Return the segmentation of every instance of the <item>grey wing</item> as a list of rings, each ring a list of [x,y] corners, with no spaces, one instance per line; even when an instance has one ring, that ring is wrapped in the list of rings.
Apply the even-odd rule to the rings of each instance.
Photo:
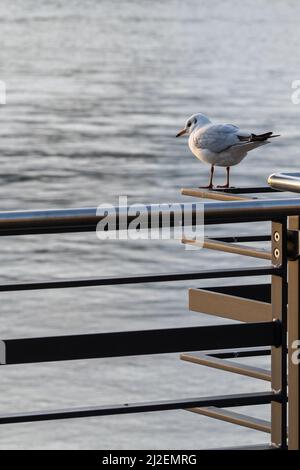
[[[199,148],[208,150],[214,153],[219,153],[233,146],[242,144],[239,135],[241,134],[245,137],[245,133],[240,132],[239,128],[233,125],[227,124],[221,124],[217,125],[211,125],[204,129],[199,129],[199,131],[196,131],[194,139],[195,145]]]

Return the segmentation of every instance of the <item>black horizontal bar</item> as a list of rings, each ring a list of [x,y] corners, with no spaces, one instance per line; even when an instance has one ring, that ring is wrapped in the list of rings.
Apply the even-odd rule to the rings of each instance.
[[[258,323],[249,323],[165,329],[120,332],[35,338],[10,339],[1,341],[1,352],[0,363],[9,364],[16,364],[40,362],[73,360],[112,357],[114,357],[182,352],[211,349],[222,349],[273,345],[278,346],[281,342],[281,327],[279,322],[262,322]]]
[[[211,406],[224,407],[230,407],[267,404],[273,401],[281,402],[281,398],[280,394],[269,392],[260,392],[256,393],[242,394],[196,398],[187,398],[169,401],[160,401],[141,403],[127,404],[107,406],[94,407],[74,408],[62,410],[44,411],[0,415],[0,424],[5,424],[20,423],[51,420],[79,418],[125,414],[161,411]]]
[[[231,269],[227,269],[205,270],[193,272],[179,273],[145,274],[129,276],[119,276],[121,277],[112,276],[99,278],[79,279],[54,280],[35,282],[22,282],[0,285],[0,292],[35,290],[46,289],[69,288],[115,285],[122,285],[146,283],[167,282],[205,279],[253,276],[270,275],[280,275],[282,269],[270,266],[263,266],[261,267],[251,267]]]
[[[225,242],[230,243],[252,242],[254,242],[270,241],[272,236],[268,235],[240,236],[236,236],[216,237],[212,237],[208,235],[207,236],[207,237],[213,240]]]
[[[251,357],[264,356],[269,356],[271,353],[271,348],[269,347],[266,347],[262,348],[251,348],[235,349],[219,350],[215,350],[203,351],[206,355],[218,358],[226,359],[233,358]]]
[[[56,225],[52,226],[46,224],[42,226],[34,226],[34,225],[23,228],[1,228],[0,224],[0,236],[15,236],[34,235],[53,234],[78,233],[95,232],[97,223],[85,223],[72,225],[65,223],[61,225]],[[219,216],[215,218],[205,215],[205,220],[204,225],[244,223],[252,222],[265,221],[274,220],[280,220],[280,215],[268,216],[258,214],[255,216],[239,215],[238,219],[235,217],[230,217],[227,215],[221,218]],[[174,226],[171,221],[170,227]],[[119,230],[118,225],[115,231]],[[268,240],[259,240],[263,242]],[[150,224],[148,228],[152,228]]]
[[[262,284],[254,284],[234,285],[228,286],[206,287],[201,289],[214,292],[221,293],[254,300],[269,303],[271,302],[271,283],[264,283]]]
[[[36,227],[32,226],[25,229],[17,228],[6,229],[0,230],[0,236],[13,236],[32,235],[53,234],[76,233],[80,233],[93,232],[97,229],[95,224],[75,225],[69,224],[71,225],[65,225],[56,227],[56,226],[51,227],[46,225],[42,227]]]
[[[240,187],[220,188],[213,188],[212,192],[221,192],[233,194],[240,194],[271,193],[278,192],[278,190],[270,187],[271,186],[258,186],[256,187]]]
[[[220,237],[208,237],[215,240],[220,241],[236,243],[241,242],[256,242],[271,241],[271,235],[255,235],[253,236],[242,236]],[[46,229],[48,230],[37,228],[28,229],[26,232],[27,235],[49,234],[58,233],[64,233],[66,232],[65,228],[52,228],[50,227]],[[82,227],[78,226],[68,226],[67,232],[73,233],[80,232],[89,232],[93,231],[96,227],[87,225]],[[0,234],[0,236],[13,236],[24,235],[24,233],[16,230],[8,230]]]

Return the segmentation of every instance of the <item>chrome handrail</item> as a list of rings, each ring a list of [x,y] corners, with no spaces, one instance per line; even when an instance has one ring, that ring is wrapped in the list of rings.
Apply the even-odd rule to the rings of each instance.
[[[0,414],[0,424],[16,423],[145,412],[184,409],[251,428],[270,433],[272,447],[300,449],[298,409],[299,405],[299,365],[292,362],[294,342],[299,340],[300,280],[300,257],[298,241],[300,237],[300,198],[287,198],[234,200],[230,201],[140,205],[99,208],[77,208],[54,210],[16,211],[0,212],[0,236],[56,233],[106,231],[108,226],[99,222],[113,223],[114,231],[136,229],[130,224],[139,216],[148,222],[148,228],[174,227],[187,225],[185,218],[188,214],[190,225],[271,221],[271,233],[264,235],[228,236],[204,240],[203,248],[215,249],[247,256],[258,256],[270,260],[270,264],[262,266],[182,272],[95,278],[24,281],[0,285],[0,291],[9,292],[33,290],[84,287],[209,279],[271,276],[270,283],[217,286],[189,290],[189,310],[239,320],[241,324],[217,325],[106,333],[94,331],[88,334],[6,339],[0,339],[0,365],[7,366],[18,364],[170,353],[190,351],[189,360],[194,363],[271,381],[271,391],[208,397],[182,398],[171,400],[55,410]],[[271,404],[271,422],[267,423],[254,418],[222,410],[221,408],[259,404]],[[271,371],[264,371],[223,360],[227,357],[245,357],[266,354],[271,354]],[[276,189],[300,192],[300,173],[270,175],[269,184]],[[245,242],[272,241],[268,252],[235,244]],[[251,194],[273,192],[269,187],[255,188],[233,188],[234,194]],[[287,418],[289,414],[289,436],[287,439]],[[224,198],[225,191],[220,191],[217,197]],[[208,197],[204,190],[202,197]],[[289,389],[286,383],[289,375]]]
[[[48,233],[94,231],[98,225],[105,217],[108,223],[115,218],[115,230],[124,229],[130,229],[130,224],[137,216],[146,217],[152,215],[156,222],[149,224],[149,228],[182,226],[181,214],[190,215],[195,224],[197,216],[204,214],[205,224],[239,223],[245,221],[265,221],[275,218],[296,215],[300,216],[300,198],[294,198],[290,199],[263,199],[242,201],[191,203],[173,203],[179,208],[174,210],[174,215],[169,220],[169,224],[166,224],[166,216],[171,214],[167,204],[155,204],[134,206],[134,210],[128,206],[115,207],[115,214],[110,214],[112,208],[101,208],[101,214],[97,215],[97,208],[83,208],[25,211],[18,211],[0,212],[0,235],[12,235],[38,233]],[[97,230],[103,230],[99,226]]]
[[[300,193],[300,172],[295,172],[297,173],[275,173],[270,175],[268,179],[268,184],[269,184],[271,188],[282,191],[288,191],[296,193]]]

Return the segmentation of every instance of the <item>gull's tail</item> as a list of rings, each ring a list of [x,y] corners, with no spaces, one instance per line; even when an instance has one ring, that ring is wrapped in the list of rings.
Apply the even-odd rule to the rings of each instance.
[[[269,139],[270,138],[272,138],[280,136],[281,135],[276,135],[272,133],[274,132],[266,132],[268,133],[258,134],[258,135],[253,133],[251,134],[250,141],[252,142],[261,141],[265,141]]]
[[[272,133],[274,132],[269,132],[261,134],[256,134],[252,133],[247,135],[238,135],[239,140],[243,142],[264,142],[268,140],[270,138],[278,137],[280,135],[276,135]]]

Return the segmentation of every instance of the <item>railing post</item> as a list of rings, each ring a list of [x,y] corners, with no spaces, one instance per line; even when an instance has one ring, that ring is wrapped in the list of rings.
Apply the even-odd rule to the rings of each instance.
[[[299,350],[300,328],[299,314],[300,310],[300,295],[299,291],[300,285],[300,263],[299,256],[294,260],[289,260],[288,265],[288,273],[289,277],[288,288],[288,364],[289,390],[289,402],[288,406],[289,428],[288,448],[292,450],[300,450],[299,417],[299,367],[297,350]],[[297,216],[289,217],[289,230],[300,231],[300,218]],[[297,249],[299,253],[299,247]]]
[[[285,448],[287,441],[287,405],[286,401],[287,387],[287,367],[286,363],[287,357],[287,340],[286,336],[287,326],[287,254],[287,230],[286,221],[281,222],[272,222],[272,263],[277,266],[281,266],[282,270],[281,275],[273,275],[272,280],[271,299],[273,320],[280,320],[282,327],[282,345],[279,347],[272,347],[271,352],[271,384],[273,392],[281,392],[282,396],[282,403],[271,402],[271,444],[277,447]]]

